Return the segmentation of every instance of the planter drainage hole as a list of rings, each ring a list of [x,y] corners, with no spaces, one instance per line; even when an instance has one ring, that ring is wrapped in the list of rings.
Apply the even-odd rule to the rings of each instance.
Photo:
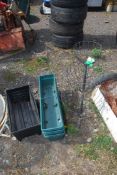
[[[61,122],[60,118],[58,118],[58,121]]]
[[[47,103],[44,103],[44,108],[47,109],[48,107]]]
[[[52,106],[56,107],[58,106],[58,105],[57,103]]]

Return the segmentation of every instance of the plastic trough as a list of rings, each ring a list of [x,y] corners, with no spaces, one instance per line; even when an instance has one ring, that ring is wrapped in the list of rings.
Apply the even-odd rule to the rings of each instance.
[[[63,130],[52,132],[49,133],[47,132],[48,133],[44,132],[42,133],[46,136],[50,136],[48,135],[52,136],[51,135],[63,134],[65,132],[63,128]]]
[[[42,132],[45,138],[52,139],[56,137],[57,137],[57,139],[62,136],[63,136],[65,131],[64,130],[63,116],[62,115],[60,103],[57,87],[55,75],[51,74],[50,75],[46,75],[42,76],[39,77],[39,84],[40,102],[40,110],[41,128]]]

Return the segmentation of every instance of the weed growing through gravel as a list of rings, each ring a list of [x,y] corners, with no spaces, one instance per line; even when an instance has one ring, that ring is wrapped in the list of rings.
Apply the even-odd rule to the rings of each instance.
[[[80,130],[76,127],[74,126],[76,125],[70,124],[64,127],[68,130],[67,131],[68,135],[77,135],[79,131]]]
[[[9,70],[6,70],[4,73],[4,80],[9,82],[13,81],[12,82],[16,80],[17,76],[16,78],[16,74]]]
[[[45,172],[41,173],[36,175],[47,175],[47,173]]]
[[[37,72],[39,68],[48,66],[49,61],[48,57],[42,56],[35,58],[27,61],[27,59],[25,62],[25,60],[21,63],[23,63],[23,68],[24,66],[25,71],[31,74],[36,73],[36,70]]]
[[[48,57],[44,56],[39,56],[41,57],[37,58],[37,61],[40,65],[47,64],[49,61]]]
[[[100,134],[95,136],[94,137],[91,143],[84,144],[78,145],[75,146],[75,149],[77,154],[82,156],[85,157],[90,158],[88,159],[95,160],[100,159],[103,154],[103,151],[105,151],[107,155],[108,154],[110,153],[112,156],[117,157],[117,146],[113,146],[113,142],[111,137],[106,135],[107,131],[107,128],[104,124],[102,128],[102,126],[100,126]],[[103,123],[103,121],[101,119],[100,114],[94,103],[91,101],[89,101],[89,108],[93,113],[97,114],[98,118],[99,120],[100,118],[102,125]]]
[[[93,146],[97,149],[101,149],[104,150],[102,149],[109,150],[110,150],[112,145],[112,141],[111,137],[102,135],[97,136],[95,139],[94,138],[92,145],[93,143]]]
[[[93,68],[93,71],[97,73],[102,73],[103,71],[103,70],[102,66],[97,66]]]
[[[92,57],[96,59],[103,57],[102,56],[102,50],[97,48],[94,48],[91,52],[91,57]]]
[[[85,144],[87,145],[80,144],[82,145],[77,145],[75,148],[76,153],[79,155],[81,155],[90,159],[95,160],[98,158],[98,154],[96,153],[95,148],[92,144]]]
[[[95,160],[99,159],[100,157],[100,155],[102,155],[104,150],[105,152],[106,150],[107,155],[109,151],[113,156],[117,157],[117,146],[113,146],[113,142],[111,137],[104,135],[99,135],[97,136],[93,139],[92,143],[77,145],[75,147],[76,153],[79,155],[81,155],[90,159]]]

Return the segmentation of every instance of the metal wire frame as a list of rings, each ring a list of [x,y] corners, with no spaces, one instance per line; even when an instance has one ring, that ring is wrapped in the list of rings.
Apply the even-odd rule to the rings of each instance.
[[[77,63],[83,67],[82,72],[82,76],[80,78],[81,82],[79,82],[79,76],[78,78],[77,71],[76,69],[75,71],[76,65],[73,69],[69,68],[69,72],[67,69],[67,74],[69,75],[71,75],[66,77],[68,77],[68,81],[70,84],[70,86],[75,86],[74,91],[75,89],[75,91],[79,89],[79,83],[81,84],[80,90],[82,93],[80,100],[80,106],[79,111],[81,115],[83,112],[83,106],[85,95],[85,90],[87,81],[88,73],[88,67],[85,63],[85,62],[90,55],[91,55],[91,51],[95,48],[99,49],[103,49],[102,48],[101,44],[96,42],[97,41],[82,41],[77,43],[76,43],[74,47],[75,52],[77,60]],[[71,73],[75,74],[76,78],[75,77],[75,82],[71,81],[70,82],[70,77],[73,74]]]

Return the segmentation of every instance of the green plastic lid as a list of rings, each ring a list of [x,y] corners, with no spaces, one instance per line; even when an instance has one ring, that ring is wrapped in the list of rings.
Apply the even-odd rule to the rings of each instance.
[[[88,57],[87,61],[84,63],[89,67],[93,67],[94,62],[95,64],[95,59],[90,57]]]

